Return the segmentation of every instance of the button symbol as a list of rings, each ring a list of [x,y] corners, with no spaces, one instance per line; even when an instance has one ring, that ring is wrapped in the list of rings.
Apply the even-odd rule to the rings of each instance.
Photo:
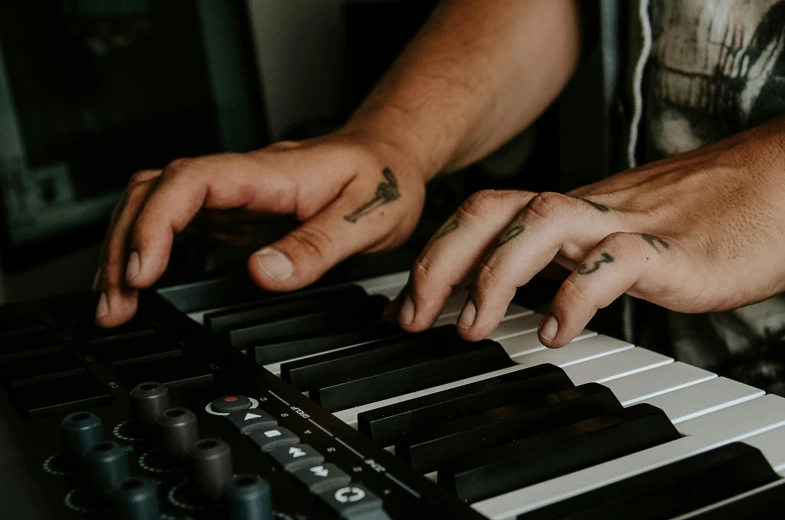
[[[256,414],[248,413],[247,413],[244,418],[244,421],[246,421],[257,418],[261,418],[261,416]]]
[[[304,456],[306,453],[302,449],[295,447],[291,447],[289,450],[289,454],[292,455],[292,458],[296,458]]]
[[[281,432],[278,430],[269,430],[264,432],[264,434],[267,438],[271,438],[276,437],[281,435]]]
[[[310,471],[316,475],[317,476],[324,478],[328,477],[329,473],[329,470],[320,465],[315,467],[310,468]]]
[[[233,396],[228,396],[224,398],[225,403],[226,402],[232,402],[237,401],[237,397]]]
[[[364,491],[360,488],[356,487],[344,487],[335,492],[334,496],[337,501],[341,503],[349,503],[356,502],[363,499],[366,495]]]

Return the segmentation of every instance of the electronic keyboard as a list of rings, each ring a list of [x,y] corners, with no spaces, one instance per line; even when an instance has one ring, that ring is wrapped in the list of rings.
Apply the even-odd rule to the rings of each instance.
[[[141,293],[139,314],[117,329],[98,329],[92,322],[93,296],[80,294],[0,308],[0,462],[0,518],[240,519],[244,520],[345,518],[350,520],[429,519],[783,518],[785,510],[785,399],[588,329],[562,349],[547,349],[536,339],[540,315],[513,302],[499,326],[487,339],[473,343],[461,339],[454,326],[468,293],[454,293],[431,330],[411,335],[380,319],[382,309],[406,284],[408,273],[395,274],[284,294],[264,293],[244,278],[224,278],[151,290]]]

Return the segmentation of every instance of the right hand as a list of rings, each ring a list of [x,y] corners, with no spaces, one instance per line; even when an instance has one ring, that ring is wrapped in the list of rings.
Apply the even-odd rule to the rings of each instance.
[[[174,236],[199,216],[238,215],[237,230],[227,234],[236,237],[247,223],[286,215],[294,217],[301,224],[283,238],[256,251],[248,260],[248,270],[253,280],[262,288],[273,291],[295,290],[315,281],[335,264],[356,253],[368,253],[389,250],[403,243],[413,231],[423,208],[425,189],[425,176],[403,151],[388,143],[355,134],[339,132],[330,136],[298,142],[281,142],[257,151],[241,154],[222,154],[174,161],[160,171],[142,171],[132,178],[123,199],[115,209],[102,250],[101,264],[96,275],[94,290],[101,293],[95,319],[100,326],[113,327],[128,321],[136,311],[138,290],[151,286],[166,270]]]

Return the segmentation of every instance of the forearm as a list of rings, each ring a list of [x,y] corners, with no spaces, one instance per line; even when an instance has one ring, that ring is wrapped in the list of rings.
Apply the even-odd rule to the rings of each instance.
[[[440,172],[458,169],[485,156],[534,121],[555,98],[569,79],[577,63],[580,50],[579,14],[576,0],[447,0],[440,4],[421,32],[404,52],[347,124],[347,131],[359,130],[374,135],[411,155],[426,179],[430,179]]]

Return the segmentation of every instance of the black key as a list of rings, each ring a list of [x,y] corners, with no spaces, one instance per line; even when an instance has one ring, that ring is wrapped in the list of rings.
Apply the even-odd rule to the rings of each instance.
[[[358,430],[365,435],[383,446],[395,444],[405,435],[414,431],[428,429],[445,421],[456,419],[515,402],[525,397],[543,395],[574,386],[562,369],[550,364],[543,364],[409,400],[364,412],[358,415]]]
[[[464,500],[474,502],[553,478],[655,446],[679,438],[679,434],[664,412],[648,404],[640,404],[616,412],[594,417],[507,444],[473,454],[439,468],[438,482]]]
[[[489,340],[484,340],[479,342],[456,345],[449,349],[424,348],[414,356],[407,356],[378,365],[369,366],[348,375],[344,375],[310,388],[310,398],[329,411],[336,411],[404,394],[512,366],[514,363],[500,344]]]
[[[260,344],[252,343],[247,346],[247,354],[254,358],[257,363],[263,365],[315,354],[339,348],[401,335],[406,333],[396,325],[381,321],[377,321],[361,326],[356,330],[312,337],[296,338],[287,338],[273,342]]]
[[[465,341],[458,335],[455,326],[445,326],[431,329],[418,334],[409,334],[375,342],[335,352],[327,353],[296,361],[281,364],[281,378],[300,391],[304,391],[310,386],[316,386],[318,380],[329,380],[346,373],[350,373],[363,367],[381,363],[401,357],[414,354],[424,349],[444,349]]]
[[[669,518],[690,512],[776,481],[778,477],[759,450],[743,443],[736,442],[696,455],[588,492],[518,517],[525,520],[570,518],[583,520],[617,518]],[[734,515],[725,518],[760,518],[737,506],[728,510],[742,512],[738,516]],[[781,485],[778,489],[780,507],[776,517],[781,519],[784,503]],[[775,497],[763,495],[757,505],[766,504]],[[699,518],[715,518],[714,514]]]
[[[179,356],[184,352],[178,343],[159,334],[141,334],[118,338],[114,340],[102,341],[94,344],[92,350],[94,355],[110,366],[115,367],[136,363]]]
[[[781,519],[785,514],[785,478],[775,483],[768,485],[763,489],[742,495],[734,499],[707,509],[688,518],[698,520],[736,520],[741,518],[750,519]]]
[[[36,308],[41,303],[35,302],[36,307],[29,304],[17,304],[0,306],[0,338],[5,342],[5,338],[22,334],[28,334],[48,328],[51,321],[51,317],[48,312]]]
[[[214,312],[206,313],[203,318],[204,325],[214,334],[219,334],[232,327],[253,322],[262,323],[270,321],[274,321],[283,316],[292,317],[336,308],[337,305],[346,305],[360,301],[368,297],[363,287],[355,285],[282,295],[257,302]]]
[[[33,356],[29,356],[0,363],[0,384],[6,386],[26,383],[85,372],[86,368],[83,362],[73,353],[66,351],[59,351]]]
[[[28,356],[58,351],[64,349],[64,341],[57,335],[55,331],[47,327],[41,327],[39,328],[28,328],[17,334],[8,334],[0,337],[0,361],[6,361]]]
[[[10,392],[12,400],[22,413],[28,416],[39,416],[57,413],[74,409],[86,409],[113,401],[114,397],[108,392],[106,388],[98,379],[91,375],[85,374],[81,375],[70,376],[38,383],[15,387]]]
[[[187,356],[179,357],[134,364],[117,368],[115,373],[120,382],[129,390],[138,384],[147,381],[156,381],[170,387],[183,386],[208,382],[212,381],[213,377],[211,369],[206,365],[196,361]]]
[[[438,467],[468,454],[571,424],[607,413],[619,411],[623,408],[610,389],[596,383],[590,383],[574,388],[565,389],[548,395],[525,398],[517,403],[441,424],[428,431],[421,431],[406,437],[396,445],[396,455],[422,473],[432,471]]]
[[[93,319],[90,320],[90,325],[86,326],[80,333],[80,337],[91,343],[106,341],[112,341],[127,337],[150,334],[156,332],[156,326],[153,321],[141,314],[137,314],[130,320],[124,324],[113,328],[103,328],[93,324]]]
[[[268,342],[284,338],[323,334],[332,331],[346,331],[371,322],[380,320],[382,312],[390,301],[382,295],[374,295],[352,304],[337,305],[334,301],[331,309],[303,315],[289,316],[274,320],[233,327],[225,331],[228,344],[237,349],[245,349],[250,343],[260,341]]]

